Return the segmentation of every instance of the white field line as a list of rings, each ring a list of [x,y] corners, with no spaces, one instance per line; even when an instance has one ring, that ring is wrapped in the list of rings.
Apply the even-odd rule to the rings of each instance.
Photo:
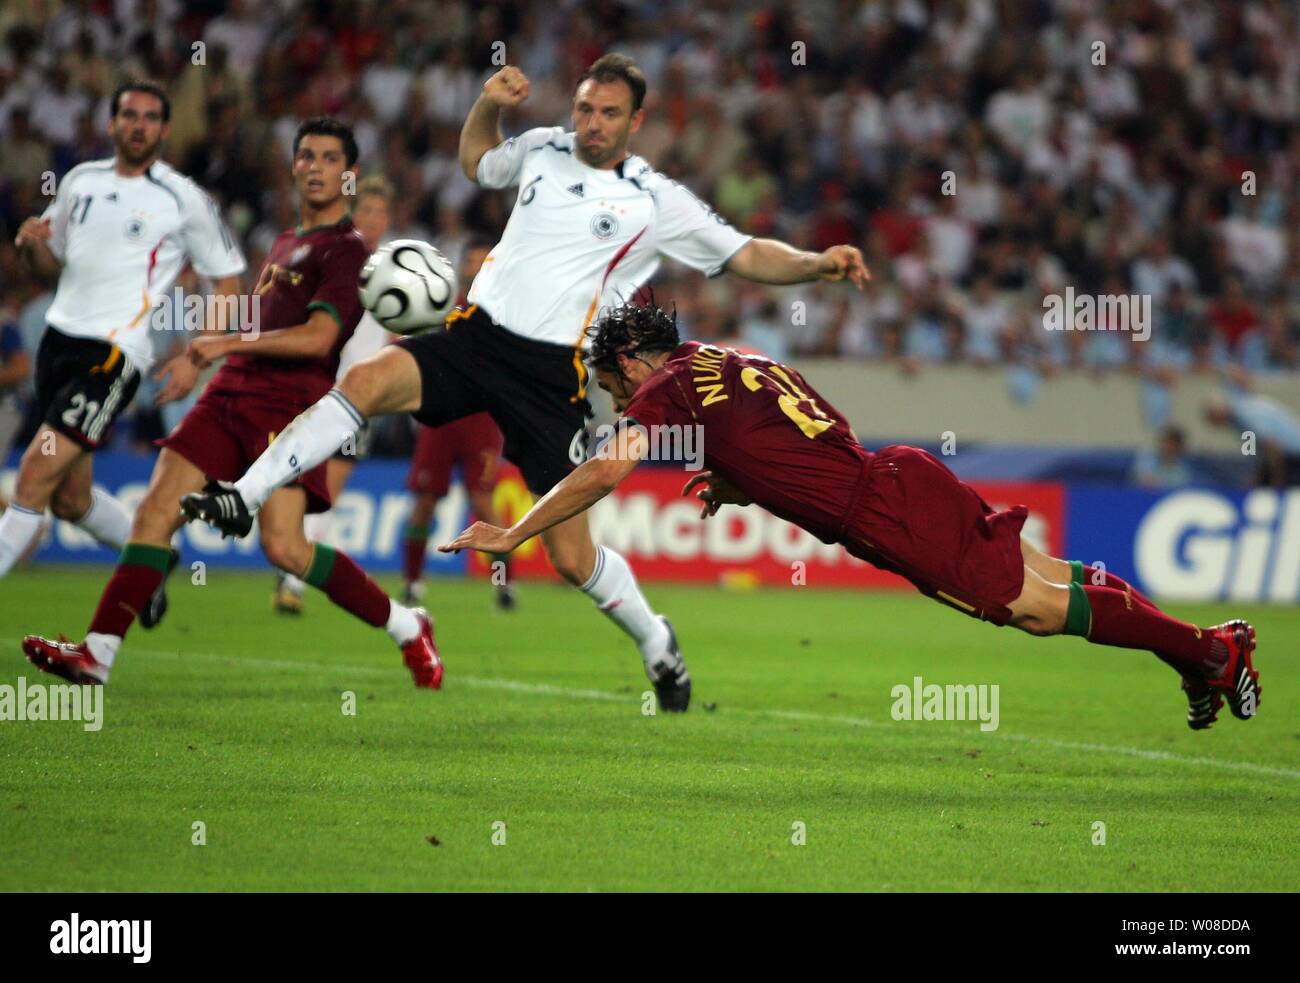
[[[1007,733],[1000,730],[991,735],[997,738],[1042,747],[1107,754],[1300,780],[1300,771],[1254,763],[1188,755],[1121,745],[1105,745]],[[356,665],[253,658],[197,652],[182,652],[132,648],[127,649],[131,655],[231,663],[241,666],[250,665],[263,669],[316,672],[343,672],[356,674],[395,675],[403,672],[399,661],[383,665]],[[641,695],[622,695],[601,690],[568,688],[547,684],[456,673],[450,680],[457,685],[582,700],[623,703],[638,702]],[[788,720],[836,724],[861,728],[886,727],[890,724],[859,716],[838,715],[792,710],[752,708],[730,708],[729,713]],[[9,648],[20,648],[17,642],[0,639],[0,645]]]

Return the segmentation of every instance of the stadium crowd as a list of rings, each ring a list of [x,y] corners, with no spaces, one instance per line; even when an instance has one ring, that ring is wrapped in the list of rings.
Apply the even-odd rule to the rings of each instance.
[[[12,234],[24,217],[43,211],[55,179],[81,160],[107,156],[107,96],[124,75],[157,79],[172,93],[172,125],[166,158],[213,193],[256,270],[278,231],[295,223],[287,159],[297,121],[320,112],[340,115],[356,126],[363,172],[387,174],[399,190],[391,236],[429,239],[455,259],[471,235],[501,229],[512,198],[480,190],[461,175],[457,158],[458,130],[485,77],[506,61],[522,67],[533,86],[510,131],[566,123],[575,78],[598,54],[615,49],[633,56],[650,80],[646,119],[632,149],[700,195],[737,227],[818,250],[836,242],[860,242],[875,277],[866,293],[815,287],[776,290],[725,277],[709,281],[666,265],[654,284],[657,297],[675,301],[686,335],[753,346],[777,358],[813,355],[896,361],[905,369],[951,361],[1014,366],[1010,383],[1030,399],[1038,378],[1066,366],[1141,373],[1156,394],[1183,373],[1235,366],[1254,372],[1300,369],[1300,13],[1288,0],[817,0],[797,3],[625,2],[480,3],[457,0],[223,0],[5,0],[0,20],[0,323],[33,354],[52,293],[17,264]],[[1043,298],[1069,289],[1077,294],[1150,296],[1153,322],[1149,342],[1117,331],[1046,331]],[[1157,397],[1148,422],[1164,424]]]

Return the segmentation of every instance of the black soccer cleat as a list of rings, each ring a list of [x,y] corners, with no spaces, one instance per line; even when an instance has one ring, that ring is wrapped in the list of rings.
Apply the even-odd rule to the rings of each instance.
[[[178,564],[180,557],[180,552],[172,548],[169,552],[168,564],[163,579],[151,597],[148,603],[140,612],[139,619],[142,628],[151,629],[157,626],[164,616],[168,608],[168,600],[166,592],[166,583],[172,572]]]
[[[230,482],[210,481],[202,493],[187,494],[180,500],[181,510],[188,520],[202,520],[223,533],[223,539],[229,537],[244,538],[252,531],[253,517],[240,495]]]
[[[1181,684],[1188,701],[1187,722],[1189,727],[1194,730],[1206,729],[1216,722],[1218,713],[1223,704],[1223,696],[1203,679],[1184,677]]]
[[[495,598],[496,607],[502,611],[513,611],[517,605],[517,599],[512,588],[508,585],[503,585],[496,587]]]
[[[669,645],[665,653],[646,665],[647,674],[654,685],[660,709],[669,712],[685,712],[689,706],[691,694],[691,683],[689,673],[682,657],[673,627],[667,618],[660,616],[669,634]]]

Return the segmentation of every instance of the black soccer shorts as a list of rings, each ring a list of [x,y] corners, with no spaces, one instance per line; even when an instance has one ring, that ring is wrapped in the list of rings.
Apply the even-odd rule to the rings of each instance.
[[[48,325],[37,353],[35,382],[37,417],[54,430],[66,436],[87,450],[96,451],[106,440],[113,424],[131,402],[141,382],[139,370],[118,347],[108,342],[69,336]]]
[[[482,310],[473,304],[459,316],[450,317],[447,329],[404,338],[397,342],[416,359],[422,376],[422,404],[412,417],[433,428],[474,413],[487,411],[504,433],[503,455],[519,467],[529,490],[536,495],[544,494],[587,458],[587,422],[593,413],[585,394],[586,373],[574,348],[525,338],[493,322]]]

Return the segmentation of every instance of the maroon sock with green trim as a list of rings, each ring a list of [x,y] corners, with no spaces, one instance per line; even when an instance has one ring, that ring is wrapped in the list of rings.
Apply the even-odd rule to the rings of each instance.
[[[1223,664],[1227,656],[1223,646],[1209,631],[1171,617],[1153,608],[1141,605],[1124,591],[1113,587],[1103,587],[1072,583],[1069,587],[1070,595],[1065,633],[1083,636],[1092,643],[1126,648],[1154,650],[1161,658],[1185,676],[1203,677]]]
[[[1108,570],[1091,565],[1084,564],[1080,561],[1068,561],[1071,567],[1073,581],[1088,586],[1099,586],[1115,588],[1127,592],[1141,605],[1159,611],[1159,607],[1152,601],[1126,581]]]
[[[123,637],[138,614],[149,602],[153,594],[165,577],[170,559],[169,548],[137,543],[127,543],[120,554],[118,565],[106,586],[88,632]]]
[[[313,559],[302,580],[324,591],[331,601],[372,626],[386,627],[390,611],[390,599],[382,589],[346,554],[317,542],[314,546]]]

